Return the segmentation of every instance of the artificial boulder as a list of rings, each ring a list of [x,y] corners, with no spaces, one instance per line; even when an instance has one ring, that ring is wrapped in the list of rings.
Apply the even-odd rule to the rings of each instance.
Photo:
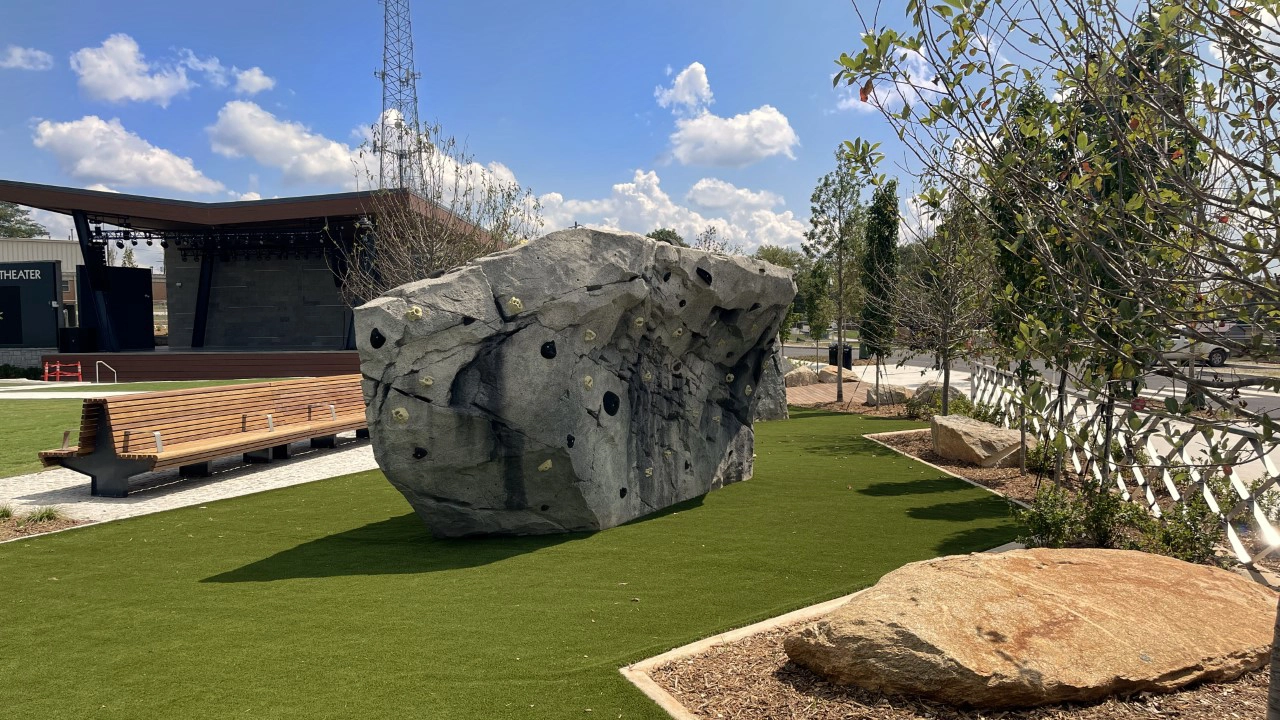
[[[430,279],[404,285],[356,309],[355,322],[375,457],[390,482],[402,492],[435,536],[554,533],[606,529],[752,475],[752,421],[764,368],[795,290],[788,271],[763,262],[673,246],[633,234],[577,229],[557,232],[512,249],[484,257]]]
[[[756,393],[757,397],[754,419],[764,421],[789,419],[784,378],[792,368],[792,363],[783,356],[781,342],[773,345],[773,351],[765,361],[763,373]]]
[[[940,416],[935,414],[931,420],[931,435],[933,451],[941,457],[988,468],[999,467],[1013,467],[1019,464],[1018,450],[1021,445],[1021,431],[1004,428],[961,415]],[[1034,449],[1036,441],[1028,437],[1028,451]]]
[[[881,384],[879,388],[879,396],[874,385],[868,388],[866,394],[865,405],[903,404],[912,397],[912,392],[904,386],[899,385]]]
[[[1083,549],[1037,549],[947,557],[909,564],[884,576],[878,583],[822,619],[785,639],[784,648],[790,659],[836,683],[897,695],[921,696],[959,706],[986,708],[1026,707],[1053,703],[1097,701],[1113,695],[1172,691],[1195,682],[1231,680],[1264,664],[1269,656],[1277,599],[1270,589],[1228,571],[1134,551]]]
[[[784,375],[784,382],[786,387],[798,387],[816,384],[819,382],[817,373],[808,367],[798,367]]]
[[[943,384],[937,381],[928,381],[919,385],[914,392],[914,399],[924,407],[940,407]],[[948,398],[953,401],[964,396],[963,393],[952,384],[948,389]]]

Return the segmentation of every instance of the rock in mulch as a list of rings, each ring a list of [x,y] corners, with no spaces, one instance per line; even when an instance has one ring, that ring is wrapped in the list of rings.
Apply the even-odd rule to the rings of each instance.
[[[1278,596],[1269,589],[1227,571],[1133,551],[1082,549],[1036,549],[943,558],[910,564],[883,577],[878,584],[819,621],[786,638],[783,648],[793,661],[834,682],[890,694],[922,697],[961,707],[996,708],[1026,707],[1065,702],[1089,702],[1142,692],[1169,692],[1196,682],[1231,680],[1263,665],[1269,656]]]
[[[926,407],[933,407],[935,404],[935,400],[941,396],[943,384],[937,381],[928,381],[921,384],[916,388],[914,396],[919,403]],[[963,397],[963,393],[957,389],[954,385],[950,385],[948,395],[951,401]],[[940,400],[938,400],[936,405],[940,407]]]
[[[879,388],[879,395],[877,399],[877,391],[874,385],[869,386],[866,393],[865,405],[897,405],[905,403],[912,396],[912,392],[904,386],[898,385],[881,384]]]
[[[817,374],[820,383],[831,383],[833,384],[838,382],[838,366],[832,365],[827,365],[819,370]],[[857,377],[849,370],[845,369],[842,375],[844,381],[849,382],[857,381]]]
[[[944,458],[970,463],[982,467],[1009,467],[1018,465],[1018,449],[1021,443],[1021,435],[1018,430],[1008,429],[960,415],[941,416],[935,414],[931,420],[931,432],[934,452]],[[1035,440],[1028,437],[1028,451],[1035,448]]]
[[[820,381],[816,372],[806,367],[798,367],[784,375],[784,383],[786,387],[798,387],[816,384]]]

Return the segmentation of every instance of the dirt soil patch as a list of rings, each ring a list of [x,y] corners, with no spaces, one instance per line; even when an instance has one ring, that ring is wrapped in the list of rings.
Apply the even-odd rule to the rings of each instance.
[[[743,720],[916,720],[945,718],[959,720],[1129,720],[1165,718],[1184,720],[1221,720],[1225,718],[1261,718],[1266,712],[1268,674],[1264,668],[1232,682],[1200,685],[1170,694],[1142,694],[1092,705],[1059,705],[1019,711],[966,711],[922,700],[890,696],[836,685],[789,661],[782,648],[783,637],[805,625],[799,622],[711,648],[700,655],[664,664],[649,673],[657,683],[698,717]]]
[[[0,541],[47,533],[83,524],[83,521],[66,518],[37,522],[21,523],[21,518],[11,517],[0,521]]]

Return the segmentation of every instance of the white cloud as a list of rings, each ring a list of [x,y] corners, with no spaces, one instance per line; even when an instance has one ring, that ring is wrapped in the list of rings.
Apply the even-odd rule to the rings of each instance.
[[[547,232],[565,228],[576,222],[591,226],[647,233],[658,227],[671,227],[690,241],[708,226],[715,226],[720,237],[733,244],[740,245],[749,252],[763,243],[796,246],[802,238],[805,227],[789,211],[777,213],[768,208],[781,202],[781,198],[769,192],[740,189],[726,182],[714,179],[700,180],[688,194],[718,204],[706,213],[676,203],[662,188],[657,173],[636,170],[631,182],[615,184],[609,197],[597,199],[567,199],[559,193],[549,193],[540,197]]]
[[[664,108],[670,107],[675,111],[694,113],[703,110],[713,102],[713,96],[706,73],[705,67],[700,62],[694,62],[677,75],[669,88],[656,87],[654,93],[659,105]],[[671,69],[668,65],[667,76],[671,75]]]
[[[256,190],[243,193],[231,193],[237,200],[244,201],[253,201],[262,199],[262,196]]]
[[[263,91],[272,89],[276,83],[275,79],[267,76],[261,68],[256,66],[242,71],[235,67],[236,81],[235,89],[237,93],[252,95]]]
[[[92,97],[113,102],[131,101],[154,102],[165,108],[173,97],[196,86],[187,76],[185,67],[180,65],[153,69],[143,56],[136,41],[127,34],[120,33],[109,36],[100,47],[82,49],[71,55],[71,67],[79,77],[79,86]]]
[[[85,189],[94,191],[116,193],[120,192],[102,183],[93,183],[85,187]]]
[[[793,148],[799,144],[798,137],[783,114],[771,106],[765,105],[747,113],[725,118],[706,112],[695,117],[677,119],[677,131],[671,137],[673,155],[681,164],[732,167],[743,167],[775,155],[783,155],[794,160]]]
[[[676,76],[669,88],[659,87],[654,90],[658,105],[671,109],[676,116],[676,131],[670,136],[672,156],[682,164],[689,164],[731,167],[742,167],[775,155],[782,155],[794,159],[793,148],[800,143],[786,116],[774,107],[767,105],[727,118],[710,113],[709,107],[714,101],[704,65],[695,61]]]
[[[357,150],[312,131],[300,123],[281,120],[253,102],[237,100],[226,103],[219,112],[215,124],[207,128],[213,151],[228,157],[248,157],[263,165],[281,170],[284,181],[289,184],[318,184],[351,188],[357,184],[357,168],[364,167]]]
[[[74,222],[70,215],[63,214],[30,207],[30,219],[44,226],[48,232],[48,237],[58,239],[75,238]],[[64,267],[64,272],[68,271]]]
[[[0,59],[0,69],[16,69],[37,71],[50,70],[53,66],[53,58],[49,53],[36,49],[9,45]]]
[[[91,114],[75,121],[62,122],[42,121],[36,126],[33,140],[36,147],[49,151],[56,157],[65,172],[77,179],[126,187],[162,188],[187,193],[210,193],[224,189],[222,184],[205,176],[195,168],[191,160],[155,146],[123,127],[118,119],[107,121]]]
[[[732,207],[755,208],[767,208],[782,204],[783,199],[776,194],[768,191],[752,191],[748,189],[739,188],[728,182],[714,178],[703,178],[695,183],[686,194],[686,200],[705,208],[725,208]]]
[[[225,87],[228,83],[228,70],[217,57],[200,58],[191,49],[183,49],[179,52],[180,58],[180,64],[192,70],[202,73],[211,84],[217,87]]]

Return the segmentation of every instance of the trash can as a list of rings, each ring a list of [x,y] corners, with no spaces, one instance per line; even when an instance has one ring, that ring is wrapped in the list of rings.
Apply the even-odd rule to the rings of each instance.
[[[852,369],[853,365],[852,354],[852,346],[847,344],[844,347],[843,365],[847,369]],[[834,344],[829,346],[828,359],[828,365],[837,365],[837,355],[839,351],[839,346]]]
[[[872,357],[871,353],[871,349],[869,345],[864,343],[859,342],[859,353],[858,358],[862,360],[870,359]]]

